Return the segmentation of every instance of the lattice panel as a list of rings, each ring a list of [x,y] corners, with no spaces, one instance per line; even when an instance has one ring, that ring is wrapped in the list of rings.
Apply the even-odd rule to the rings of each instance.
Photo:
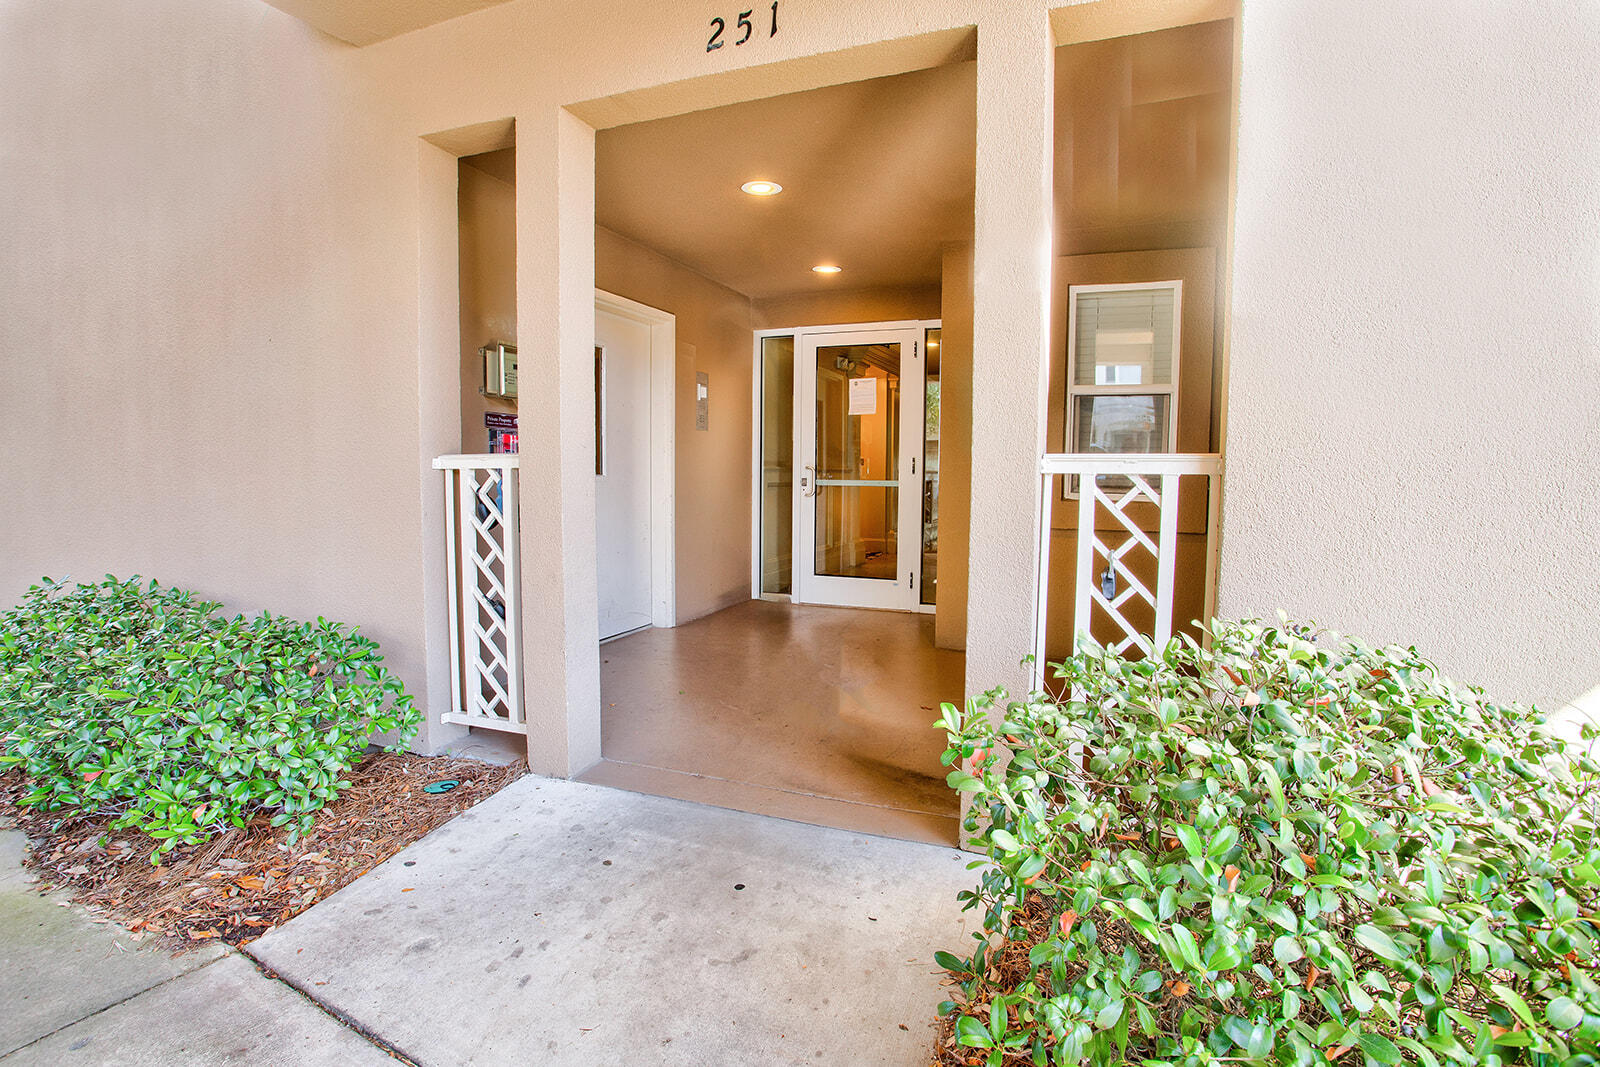
[[[1100,635],[1108,638],[1105,646],[1119,654],[1158,654],[1173,636],[1180,485],[1187,479],[1203,478],[1206,483],[1203,609],[1202,619],[1209,620],[1214,604],[1222,457],[1214,454],[1147,454],[1057,453],[1040,457],[1040,496],[1032,680],[1035,689],[1044,687],[1047,659],[1051,550],[1057,501],[1062,487],[1077,498],[1077,541],[1074,571],[1073,645]]]
[[[446,721],[499,729],[522,731],[524,722],[519,665],[517,597],[521,582],[517,564],[517,468],[514,456],[444,457],[435,465],[446,465],[448,518],[453,679],[457,705]],[[482,461],[482,465],[469,465],[468,460]]]
[[[512,702],[508,691],[511,677],[509,631],[506,619],[506,538],[508,530],[504,508],[505,473],[499,470],[463,471],[475,502],[473,511],[466,515],[468,529],[464,530],[466,585],[471,597],[464,614],[470,625],[467,653],[466,693],[470,714],[511,720]]]
[[[1162,494],[1151,481],[1143,475],[1128,474],[1126,489],[1109,491],[1100,483],[1111,479],[1081,478],[1082,490],[1089,495],[1089,524],[1079,529],[1082,537],[1086,528],[1090,552],[1089,574],[1079,579],[1088,592],[1088,618],[1080,622],[1079,631],[1093,633],[1097,619],[1105,618],[1115,625],[1118,635],[1106,646],[1122,655],[1135,646],[1148,656],[1154,650],[1154,635],[1141,631],[1124,610],[1138,597],[1158,620],[1166,607],[1135,573],[1135,564],[1146,557],[1157,573],[1161,570],[1163,546],[1130,516],[1128,507],[1142,500],[1162,508]],[[1108,599],[1099,579],[1109,569],[1123,588]],[[1116,529],[1100,530],[1102,516],[1115,520]]]

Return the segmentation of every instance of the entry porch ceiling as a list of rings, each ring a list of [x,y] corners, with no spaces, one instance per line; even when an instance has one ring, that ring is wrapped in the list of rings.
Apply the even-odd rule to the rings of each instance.
[[[366,45],[503,3],[509,0],[264,0],[269,4],[332,36],[356,46]]]
[[[755,300],[817,291],[937,285],[941,279],[942,243],[972,239],[976,124],[975,63],[968,62],[760,100],[600,131],[596,138],[596,222]],[[776,180],[784,189],[778,196],[756,197],[741,192],[741,184],[756,179]],[[810,269],[824,263],[842,266],[841,274],[821,277]]]

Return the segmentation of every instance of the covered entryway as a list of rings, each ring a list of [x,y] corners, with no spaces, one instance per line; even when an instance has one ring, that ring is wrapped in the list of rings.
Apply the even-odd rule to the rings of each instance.
[[[957,803],[938,762],[944,739],[931,728],[938,702],[962,691],[964,654],[934,647],[932,616],[777,603],[753,600],[672,629],[651,629],[605,645],[601,651],[604,760],[581,780],[888,836],[948,844],[956,839]]]
[[[949,572],[963,572],[965,522],[941,543],[939,465],[965,461],[971,327],[937,350],[947,317],[970,324],[975,66],[959,54],[953,63],[597,132],[595,282],[598,289],[673,315],[676,327],[672,438],[675,624],[640,629],[612,609],[627,590],[618,578],[638,519],[608,500],[627,397],[646,398],[610,353],[605,315],[597,316],[596,545],[600,628],[601,762],[583,780],[889,835],[949,843],[957,839],[957,801],[945,784],[938,704],[963,697],[965,660],[964,582],[939,606],[932,582],[943,556]],[[954,400],[937,392],[952,365],[959,383]]]

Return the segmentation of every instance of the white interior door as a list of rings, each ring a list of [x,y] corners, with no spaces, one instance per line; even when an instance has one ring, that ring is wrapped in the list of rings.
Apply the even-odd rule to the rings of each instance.
[[[796,598],[799,602],[916,610],[919,602],[921,474],[925,361],[920,327],[840,333],[802,334],[795,362],[797,426],[801,433],[795,461],[797,540],[795,555]]]
[[[647,626],[652,622],[651,607],[651,334],[649,325],[597,308],[595,354],[596,422],[596,534],[599,634],[601,640]]]

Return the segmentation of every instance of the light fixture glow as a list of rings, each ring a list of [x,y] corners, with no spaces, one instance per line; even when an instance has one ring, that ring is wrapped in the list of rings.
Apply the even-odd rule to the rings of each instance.
[[[836,274],[841,272],[842,268],[836,265],[826,264],[813,266],[812,271],[815,273],[827,275]]]
[[[753,180],[743,184],[740,189],[747,194],[762,197],[776,195],[782,191],[782,186],[774,181],[766,180]]]

